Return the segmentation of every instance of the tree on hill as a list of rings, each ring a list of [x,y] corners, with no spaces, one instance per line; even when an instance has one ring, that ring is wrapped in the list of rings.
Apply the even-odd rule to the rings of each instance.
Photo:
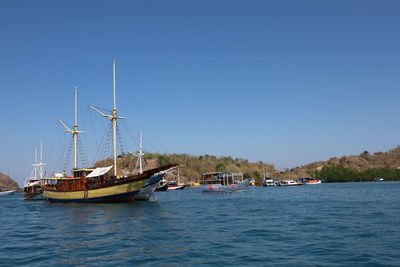
[[[220,163],[218,163],[215,168],[215,171],[219,172],[223,172],[226,171],[226,168],[224,164]]]
[[[247,173],[249,179],[250,178],[254,177],[255,172],[259,172],[255,176],[260,176],[262,167],[259,162],[251,163],[247,159],[237,158],[234,159],[229,156],[216,157],[216,156],[206,154],[201,156],[186,154],[175,154],[145,153],[146,166],[145,169],[155,168],[165,164],[174,163],[178,164],[180,168],[180,179],[184,182],[190,183],[193,182],[200,182],[202,174],[214,171],[230,171],[239,173]],[[136,162],[137,158],[130,154],[119,157],[117,160],[119,175],[123,175],[126,173],[130,173],[135,171]],[[112,159],[110,158],[95,163],[96,167],[112,165]],[[269,169],[269,171],[274,172],[275,170],[272,165],[266,163],[265,167]],[[277,178],[281,176],[276,173]],[[172,178],[173,177],[167,177],[167,179]]]

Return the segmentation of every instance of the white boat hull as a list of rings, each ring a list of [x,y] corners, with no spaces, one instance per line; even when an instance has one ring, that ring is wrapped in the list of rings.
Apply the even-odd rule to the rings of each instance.
[[[316,180],[318,181],[311,181],[304,183],[308,185],[321,184],[322,183],[321,180]]]
[[[169,190],[179,190],[184,189],[186,185],[184,185],[170,186],[169,184],[168,189]]]
[[[300,186],[305,184],[303,183],[293,183],[287,184],[283,183],[279,186],[290,186],[288,187],[293,186]]]
[[[6,191],[0,192],[0,196],[3,195],[11,195],[15,193],[17,191],[15,190],[8,190],[10,191]]]
[[[156,188],[158,185],[158,183],[157,183],[150,185],[143,188],[139,191],[136,197],[136,200],[149,200],[154,194],[154,192]]]
[[[43,192],[41,193],[31,197],[25,197],[26,200],[44,200]]]
[[[238,184],[228,185],[214,184],[210,184],[202,185],[202,188],[204,192],[230,192],[244,190],[248,185],[249,181],[245,181],[243,182]]]

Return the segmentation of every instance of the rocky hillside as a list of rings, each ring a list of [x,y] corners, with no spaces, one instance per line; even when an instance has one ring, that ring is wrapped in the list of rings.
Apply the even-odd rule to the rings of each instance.
[[[400,168],[400,146],[393,149],[386,152],[376,152],[371,154],[367,151],[365,151],[359,155],[344,156],[340,158],[334,157],[326,161],[321,161],[315,162],[299,167],[293,168],[290,172],[297,175],[302,176],[308,176],[312,175],[314,171],[320,171],[324,167],[338,167],[349,168],[361,171],[374,168]]]
[[[254,178],[261,183],[263,176],[263,162],[250,162],[246,159],[228,157],[218,157],[211,155],[203,155],[197,156],[186,154],[157,154],[145,153],[146,168],[152,168],[171,163],[179,163],[180,179],[186,183],[199,183],[201,176],[201,174],[216,171],[222,171],[239,172],[243,173],[245,178]],[[117,164],[120,171],[119,175],[126,173],[132,172],[135,170],[137,158],[132,153],[124,156],[120,156],[117,161]],[[278,177],[284,174],[276,170],[272,164],[264,164],[270,176]],[[106,166],[112,165],[112,159],[107,159],[96,163],[95,166]],[[175,178],[171,175],[167,179],[171,180]]]
[[[12,189],[21,190],[16,182],[8,176],[0,172],[0,187],[6,189]]]
[[[229,156],[222,157],[218,157],[211,155],[202,155],[198,156],[187,154],[159,154],[145,153],[146,169],[158,167],[165,164],[176,163],[180,165],[180,177],[183,182],[188,183],[198,183],[203,173],[218,171],[224,171],[239,172],[243,173],[245,178],[254,178],[257,182],[261,182],[263,175],[263,164],[266,168],[270,177],[285,179],[296,179],[300,177],[307,177],[312,176],[320,171],[325,167],[339,167],[359,172],[372,169],[389,168],[393,169],[400,168],[400,146],[387,152],[377,152],[371,155],[367,150],[359,155],[345,156],[338,158],[334,157],[326,161],[320,161],[312,163],[286,171],[280,171],[275,169],[273,164],[265,164],[262,162],[250,162],[246,159],[236,158],[235,159]],[[131,154],[119,156],[117,162],[120,176],[137,170],[136,165],[137,158]],[[106,159],[95,164],[96,167],[101,166],[108,166],[112,165],[112,159]],[[173,180],[176,173],[171,175],[166,179]]]

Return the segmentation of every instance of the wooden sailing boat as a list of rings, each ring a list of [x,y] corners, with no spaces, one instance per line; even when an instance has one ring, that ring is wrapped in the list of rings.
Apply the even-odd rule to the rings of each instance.
[[[37,162],[37,151],[35,148],[35,163],[31,166],[33,166],[33,169],[30,177],[29,178],[25,178],[24,185],[24,198],[27,199],[40,199],[44,196],[42,196],[43,191],[42,184],[42,180],[45,174],[43,172],[43,167],[47,163],[43,163],[42,156],[42,143],[41,141],[40,148],[40,160],[41,161]]]
[[[117,171],[116,136],[116,128],[117,120],[125,118],[117,116],[115,89],[115,61],[113,61],[113,81],[114,103],[114,108],[111,115],[104,114],[90,105],[88,106],[104,117],[110,119],[113,125],[113,143],[114,149],[113,166],[91,169],[77,169],[77,154],[76,147],[77,135],[83,131],[78,131],[77,120],[77,89],[75,86],[75,124],[72,131],[59,119],[60,123],[66,128],[66,131],[72,134],[74,138],[74,161],[73,178],[66,177],[44,178],[44,198],[53,202],[87,202],[91,203],[100,202],[130,202],[135,200],[138,194],[154,174],[162,172],[177,165],[171,164],[132,175],[118,176]],[[107,174],[112,167],[114,171],[112,176]]]

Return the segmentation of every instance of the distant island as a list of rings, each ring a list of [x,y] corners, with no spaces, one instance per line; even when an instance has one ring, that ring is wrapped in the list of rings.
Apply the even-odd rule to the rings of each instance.
[[[372,181],[377,177],[382,178],[385,180],[400,180],[400,145],[396,148],[392,149],[387,152],[376,152],[371,154],[367,151],[362,152],[360,155],[344,156],[340,158],[334,157],[326,161],[321,161],[315,162],[299,167],[291,169],[290,172],[298,174],[305,172],[311,175],[315,173],[316,178],[324,179],[327,182],[344,182],[351,181],[355,182],[360,181]]]
[[[324,180],[326,182],[351,182],[372,181],[377,177],[382,178],[387,181],[394,180],[400,180],[400,146],[385,152],[377,152],[370,154],[367,150],[358,155],[344,156],[340,158],[333,157],[326,161],[319,161],[289,169],[281,170],[277,170],[273,163],[255,162],[250,162],[246,159],[227,156],[217,157],[213,155],[201,155],[197,156],[188,154],[171,154],[145,153],[146,168],[152,168],[171,163],[176,163],[180,165],[180,180],[188,184],[197,185],[200,181],[201,175],[208,172],[219,171],[242,172],[245,179],[254,178],[256,182],[261,183],[264,176],[264,168],[270,177],[284,179],[297,179],[303,177],[313,177]],[[135,168],[137,158],[132,154],[119,155],[117,162],[119,170],[119,176],[133,171]],[[15,181],[5,174],[0,172],[0,188],[22,190]],[[101,166],[112,165],[112,159],[108,159],[96,162],[95,167]],[[170,175],[169,179],[174,179]]]
[[[7,175],[4,174],[0,172],[0,188],[13,190],[17,190],[21,191],[22,189],[18,186],[17,182],[12,179]]]
[[[281,170],[277,170],[273,163],[255,162],[250,162],[246,159],[227,156],[218,157],[206,154],[197,156],[188,154],[171,154],[145,153],[145,159],[148,168],[152,168],[173,162],[180,165],[180,179],[189,184],[196,184],[200,182],[201,174],[214,171],[224,171],[239,172],[243,173],[244,178],[253,178],[260,183],[264,177],[263,170],[265,167],[269,177],[284,179],[297,179],[303,177],[314,177],[322,179],[326,182],[346,182],[373,181],[377,176],[386,180],[400,180],[400,146],[387,152],[378,152],[371,154],[367,151],[362,152],[360,155],[344,156],[340,158],[332,158],[326,161],[320,161],[289,169]],[[132,171],[135,167],[137,157],[132,154],[127,154],[118,156],[117,164],[122,174]],[[106,159],[96,163],[95,166],[99,166],[112,165],[112,159]]]

